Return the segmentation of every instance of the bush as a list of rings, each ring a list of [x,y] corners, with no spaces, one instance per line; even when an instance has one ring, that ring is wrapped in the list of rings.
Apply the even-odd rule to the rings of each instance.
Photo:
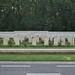
[[[43,41],[40,37],[40,43],[44,43],[44,39]]]
[[[67,44],[68,48],[70,46],[70,42],[68,42]]]
[[[14,42],[13,39],[9,39],[8,42],[9,46],[13,46]]]
[[[61,39],[58,43],[58,46],[61,46],[62,41]]]
[[[49,40],[49,46],[53,46],[53,41]]]
[[[3,43],[3,39],[1,37],[0,39],[0,45],[4,44]]]
[[[23,41],[28,41],[28,38],[27,38]]]
[[[58,42],[58,46],[61,46],[61,42]]]
[[[26,40],[24,38],[23,42],[20,43],[23,44],[26,48]]]

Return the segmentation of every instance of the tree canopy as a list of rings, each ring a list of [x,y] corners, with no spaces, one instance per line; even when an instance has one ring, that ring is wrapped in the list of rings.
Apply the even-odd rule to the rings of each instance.
[[[75,0],[0,0],[0,31],[13,31],[17,30],[15,31],[21,30],[19,31],[23,30],[21,31],[31,30],[29,31],[34,30],[40,30],[45,31],[43,30],[52,31],[75,31]]]

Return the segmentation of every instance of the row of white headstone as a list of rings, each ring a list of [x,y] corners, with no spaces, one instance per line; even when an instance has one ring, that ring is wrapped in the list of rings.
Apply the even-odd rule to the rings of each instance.
[[[44,46],[49,46],[49,44],[54,38],[53,44],[54,46],[58,46],[58,44],[60,41],[62,46],[63,46],[67,45],[66,44],[65,38],[66,39],[64,36],[58,37],[57,36],[53,38],[50,38],[46,36],[42,36],[41,38],[44,42]],[[28,39],[29,43],[32,43],[32,46],[36,46],[38,42],[39,43],[40,42],[39,39],[38,35],[37,37],[29,37]],[[21,36],[21,37],[16,36],[12,39],[14,39],[15,45],[20,45],[20,42],[23,42],[25,38],[26,37]],[[70,44],[70,45],[74,46],[75,45],[75,41],[73,37],[67,37],[67,39]],[[3,40],[3,45],[7,46],[8,45],[9,37],[4,37]]]

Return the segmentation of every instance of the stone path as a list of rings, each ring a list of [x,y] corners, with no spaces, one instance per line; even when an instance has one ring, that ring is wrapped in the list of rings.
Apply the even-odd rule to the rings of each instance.
[[[45,52],[43,53],[48,52],[52,52],[63,53],[61,52],[70,53],[75,53],[75,48],[66,48],[58,49],[60,48],[52,49],[54,48],[50,49],[52,48],[48,49],[41,49],[43,48],[39,49],[41,48],[37,49],[36,48],[34,49],[30,49],[18,48],[0,48],[0,53],[3,52],[1,53],[6,52],[28,52],[26,53],[31,52]]]

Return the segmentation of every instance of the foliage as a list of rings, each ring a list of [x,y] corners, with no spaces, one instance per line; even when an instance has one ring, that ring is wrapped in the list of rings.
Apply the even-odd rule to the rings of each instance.
[[[75,1],[73,0],[0,0],[0,31],[8,31],[23,30],[40,30],[55,31],[75,31],[75,20],[74,22],[75,18]]]
[[[40,43],[44,43],[44,41],[41,37],[40,39],[39,37]]]
[[[54,40],[50,41],[52,40],[49,40],[49,46],[53,46],[53,41]]]
[[[25,41],[28,41],[28,38],[26,38]]]
[[[70,43],[66,37],[65,42],[66,40],[66,46],[69,47],[70,45]]]
[[[58,41],[58,46],[61,46],[62,40],[61,42],[61,38],[59,42]]]
[[[12,38],[11,37],[8,41],[8,43],[10,47],[13,46],[14,42]]]
[[[4,39],[0,38],[0,46],[3,44],[3,40]]]

